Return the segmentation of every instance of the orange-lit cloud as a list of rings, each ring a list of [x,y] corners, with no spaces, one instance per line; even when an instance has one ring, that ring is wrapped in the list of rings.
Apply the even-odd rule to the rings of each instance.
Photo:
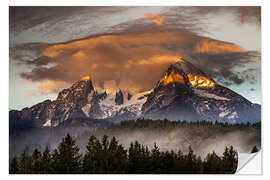
[[[137,92],[151,89],[156,84],[170,64],[177,61],[181,61],[181,57],[191,60],[200,68],[208,73],[216,68],[221,70],[226,69],[230,72],[230,68],[237,63],[237,60],[241,59],[242,54],[245,54],[244,50],[233,44],[209,39],[195,34],[183,31],[166,31],[162,32],[142,33],[126,34],[104,35],[63,43],[52,44],[41,50],[42,56],[49,59],[45,61],[56,65],[49,68],[43,65],[39,66],[33,60],[33,65],[37,66],[29,73],[22,73],[21,76],[34,82],[53,81],[70,84],[78,80],[85,75],[90,75],[96,88],[104,88],[108,91],[114,92],[120,89],[134,93]],[[44,83],[44,86],[39,87],[38,91],[50,93],[55,92],[60,89],[63,85],[59,83],[51,83]],[[228,58],[237,53],[237,56],[228,60],[224,61],[224,52]],[[213,54],[218,57],[214,59],[208,58],[209,54]],[[225,73],[220,75],[226,77],[228,75]]]
[[[244,50],[240,47],[234,44],[226,43],[218,41],[208,40],[202,40],[198,42],[196,46],[196,51],[199,53],[211,53],[215,54],[219,53],[236,52],[243,52]]]
[[[145,14],[144,13],[144,18],[147,19],[148,19],[152,20],[155,24],[159,26],[163,26],[165,24],[164,19],[165,18],[160,16],[160,15],[149,13]]]
[[[69,87],[70,84],[63,81],[46,80],[39,82],[39,85],[38,85],[36,90],[34,91],[32,91],[28,94],[31,96],[44,95],[57,93],[61,90],[65,88]]]

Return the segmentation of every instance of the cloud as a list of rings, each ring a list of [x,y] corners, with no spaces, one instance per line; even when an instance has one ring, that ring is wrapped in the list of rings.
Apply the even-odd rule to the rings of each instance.
[[[261,7],[259,6],[242,6],[236,7],[238,6],[233,7],[225,6],[213,6],[211,7],[194,7],[190,10],[193,14],[199,16],[197,15],[203,16],[208,15],[227,14],[229,13],[235,17],[235,20],[241,24],[254,24],[260,26],[261,24]]]
[[[227,86],[234,84],[238,85],[243,83],[245,80],[244,74],[250,74],[254,72],[252,71],[244,71],[240,73],[235,70],[238,68],[242,68],[249,64],[254,63],[258,63],[260,55],[256,52],[250,51],[237,52],[231,51],[233,52],[211,53],[195,53],[191,54],[191,58],[195,64],[205,72],[208,74],[218,82]],[[254,68],[250,68],[246,67],[247,70],[252,69]]]
[[[37,89],[33,91],[32,91],[28,94],[31,96],[44,95],[57,93],[61,90],[65,88],[69,87],[69,83],[66,83],[62,81],[48,80],[44,80],[46,81],[41,81],[37,87]]]
[[[148,90],[156,84],[170,64],[175,62],[180,56],[189,61],[208,74],[217,81],[225,85],[240,84],[246,81],[252,82],[250,72],[240,74],[234,70],[256,60],[260,55],[255,52],[246,51],[238,45],[197,35],[205,30],[202,21],[209,17],[224,13],[233,15],[239,24],[260,24],[260,7],[168,7],[161,13],[142,13],[136,14],[137,18],[127,21],[109,21],[105,21],[107,26],[95,21],[93,26],[81,26],[83,24],[87,24],[98,16],[103,17],[102,22],[113,14],[118,16],[125,16],[128,9],[134,12],[135,8],[123,7],[108,8],[104,7],[87,7],[83,8],[65,7],[51,7],[50,11],[46,8],[10,8],[10,26],[11,32],[22,32],[30,30],[35,30],[41,33],[43,42],[58,42],[62,34],[69,39],[76,39],[71,41],[61,39],[62,43],[29,43],[10,48],[11,59],[20,64],[26,65],[28,69],[21,73],[21,77],[30,81],[43,84],[37,88],[37,93],[55,93],[65,86],[74,82],[86,75],[90,75],[97,88],[103,88],[113,92],[119,88],[132,92]],[[76,28],[77,22],[79,22],[81,28]],[[47,41],[48,37],[52,37],[53,41]],[[89,36],[95,30],[95,35]],[[25,36],[27,40],[32,37]],[[58,32],[65,29],[63,33]],[[78,37],[86,37],[81,39]]]
[[[196,51],[199,53],[205,53],[214,54],[227,53],[240,52],[240,53],[244,51],[242,48],[234,44],[226,43],[218,41],[209,40],[207,39],[208,40],[203,40],[197,43],[196,46]]]
[[[233,69],[244,62],[248,62],[252,56],[249,52],[244,51],[241,47],[231,43],[206,38],[187,31],[176,31],[151,32],[124,34],[114,34],[95,36],[83,39],[62,43],[48,45],[40,50],[41,56],[35,60],[26,62],[34,67],[31,72],[26,72],[21,74],[22,78],[35,82],[48,82],[38,88],[38,92],[45,93],[50,93],[57,92],[65,84],[70,84],[78,80],[85,75],[90,75],[97,87],[106,89],[110,91],[115,91],[119,88],[133,93],[151,89],[162,76],[169,65],[177,61],[179,57],[183,57],[203,70],[218,80],[225,80],[231,83],[241,84],[243,79],[233,72]],[[115,85],[107,86],[110,81],[115,81]],[[55,66],[47,66],[47,63],[53,63]]]
[[[147,19],[148,19],[152,20],[155,24],[159,26],[163,26],[165,24],[164,19],[164,18],[159,15],[150,13],[146,13],[148,14],[144,14],[144,18]]]
[[[261,25],[261,7],[257,6],[253,7],[239,7],[236,13],[237,14],[239,19],[242,24],[247,23],[254,23],[258,25]]]

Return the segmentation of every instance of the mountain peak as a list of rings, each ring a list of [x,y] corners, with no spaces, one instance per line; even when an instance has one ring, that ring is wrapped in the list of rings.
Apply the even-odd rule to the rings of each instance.
[[[23,121],[37,127],[48,126],[56,126],[66,120],[79,118],[108,119],[116,121],[141,118],[141,117],[154,119],[185,120],[191,121],[205,119],[203,120],[226,122],[231,123],[252,122],[256,122],[260,121],[261,106],[253,104],[240,95],[222,86],[215,83],[212,79],[199,69],[186,60],[179,58],[180,60],[171,65],[155,87],[150,91],[132,95],[119,89],[116,93],[109,94],[105,91],[100,93],[94,89],[90,76],[84,76],[70,87],[61,91],[55,101],[45,101],[35,105],[30,108],[26,108],[21,111],[10,111],[10,115],[12,122],[18,122]]]
[[[206,76],[207,75],[198,68],[192,64],[188,61],[180,57],[178,61],[170,65],[170,68],[169,66],[168,71],[173,71],[177,72],[181,74],[193,74],[202,75]]]
[[[123,104],[124,100],[124,96],[121,90],[121,89],[117,92],[116,93],[115,98],[115,102],[118,106],[119,105]]]
[[[180,57],[178,61],[170,65],[164,76],[163,76],[159,82],[164,86],[168,84],[173,83],[186,84],[187,82],[190,84],[194,87],[203,88],[209,87],[213,87],[217,84],[212,79],[199,69],[192,64]]]
[[[184,63],[186,61],[181,57],[180,56],[177,62],[180,63],[178,62],[182,63],[180,62]]]
[[[80,80],[84,81],[88,81],[91,80],[90,76],[88,74],[87,76],[83,76]]]
[[[76,82],[70,87],[66,89],[63,89],[58,95],[57,100],[63,100],[70,99],[68,100],[77,99],[81,99],[85,97],[87,97],[88,93],[89,93],[94,90],[90,76],[85,76],[80,79],[80,80]]]

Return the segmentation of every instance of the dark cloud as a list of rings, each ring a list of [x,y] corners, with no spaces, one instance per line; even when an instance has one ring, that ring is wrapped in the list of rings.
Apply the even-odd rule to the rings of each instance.
[[[238,8],[237,13],[239,19],[241,23],[254,23],[258,25],[261,25],[261,7],[240,7],[242,8]]]
[[[234,16],[237,22],[241,23],[239,24],[244,24],[248,23],[255,24],[259,26],[261,25],[261,7],[259,6],[238,6],[240,7],[234,6],[231,7],[227,6],[212,6],[210,7],[193,7],[193,8],[189,10],[192,11],[192,14],[197,15],[203,16],[208,15],[214,15],[228,13]]]
[[[247,74],[248,73],[252,73],[253,68],[249,68],[245,71],[240,73],[236,72],[234,69],[238,67],[242,67],[250,63],[255,62],[259,62],[258,58],[261,56],[256,52],[248,51],[243,51],[241,52],[236,52],[218,53],[214,54],[212,53],[197,53],[191,54],[191,58],[193,62],[196,61],[196,65],[210,75],[219,82],[220,82],[226,85],[239,84],[243,83],[246,79],[243,75]]]
[[[63,6],[52,6],[48,7],[44,6],[40,6],[35,7],[29,6],[11,6],[9,9],[9,30],[12,32],[16,32],[18,33],[39,25],[43,24],[44,23],[48,23],[48,26],[57,24],[60,21],[64,21],[74,15],[78,14],[82,16],[89,14],[89,13],[94,16],[98,13],[107,14],[109,15],[113,13],[118,13],[128,8],[126,7],[118,7],[116,6],[108,8],[107,7],[99,6],[82,7],[78,6],[73,7]]]

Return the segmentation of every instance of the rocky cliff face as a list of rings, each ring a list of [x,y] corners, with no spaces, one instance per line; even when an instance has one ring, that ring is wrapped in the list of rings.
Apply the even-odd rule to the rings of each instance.
[[[116,93],[115,100],[116,105],[120,105],[123,104],[124,100],[123,94],[121,90],[120,90]]]
[[[167,118],[173,120],[188,120],[186,121],[201,120],[218,121],[231,123],[252,122],[256,122],[260,121],[260,105],[255,105],[240,95],[227,88],[217,84],[214,80],[209,77],[204,73],[188,62],[181,59],[179,62],[171,65],[158,83],[142,108],[142,112],[146,118],[147,117],[155,119],[162,118]]]
[[[201,120],[216,121],[232,123],[251,122],[258,122],[261,118],[261,106],[252,103],[240,95],[223,86],[219,85],[212,79],[200,70],[185,60],[179,58],[179,62],[171,65],[153,89],[153,90],[133,95],[123,92],[120,90],[115,94],[100,93],[95,90],[89,76],[84,77],[80,80],[73,84],[70,88],[62,90],[55,101],[46,100],[29,108],[25,108],[21,111],[17,111],[13,110],[9,112],[10,120],[10,128],[17,129],[32,127],[58,126],[65,121],[72,119],[90,118],[95,119],[105,119],[113,121],[119,121],[125,119],[135,119],[143,117],[155,119],[184,120],[190,121]]]

